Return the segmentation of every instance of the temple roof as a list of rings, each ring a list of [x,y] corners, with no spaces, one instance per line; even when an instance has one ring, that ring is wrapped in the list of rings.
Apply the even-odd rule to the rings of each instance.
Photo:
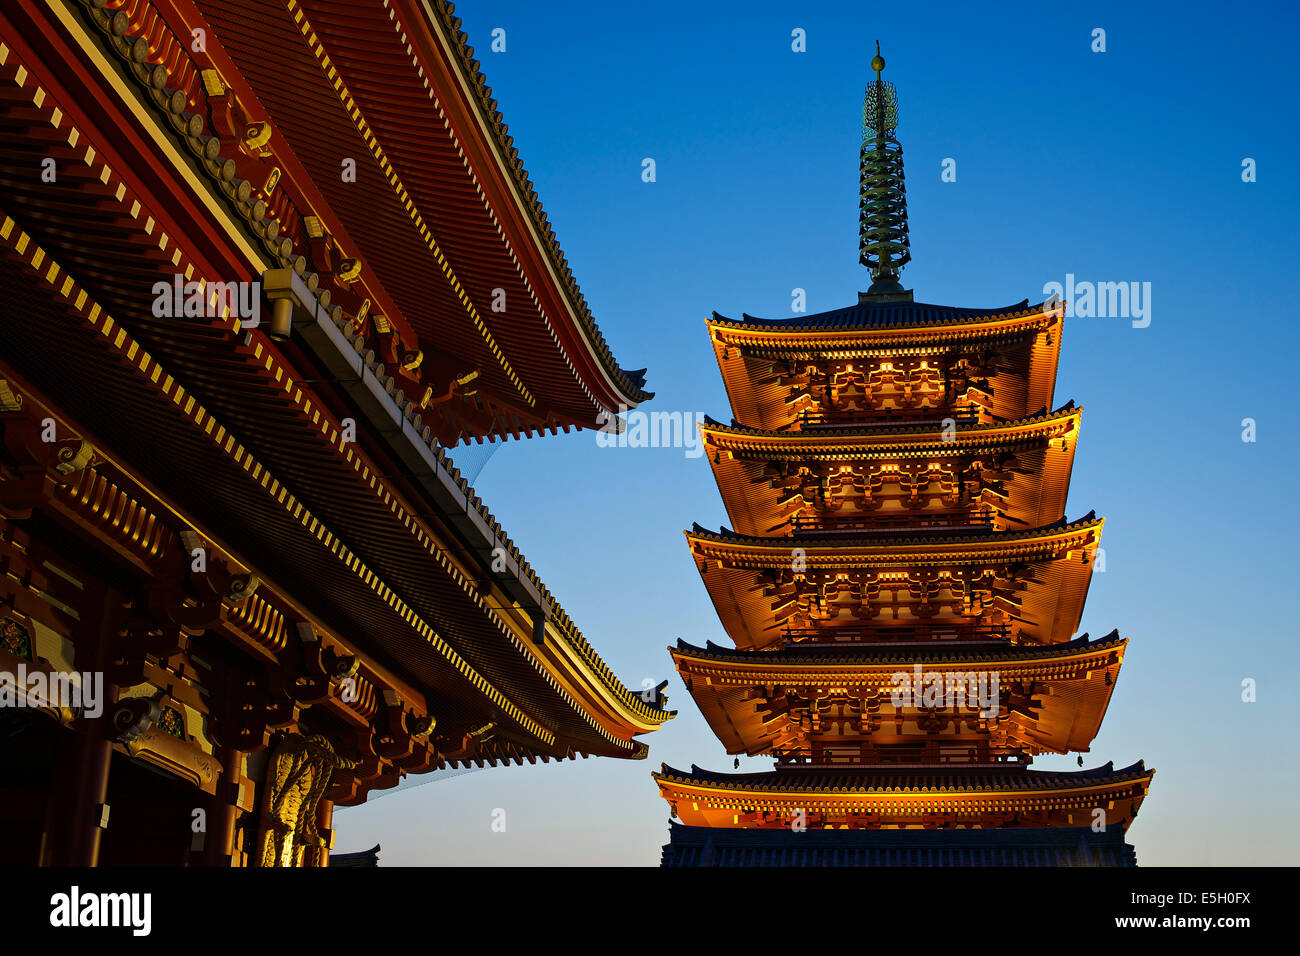
[[[663,698],[659,695],[648,701],[641,690],[632,690],[617,677],[588,641],[525,557],[442,448],[438,446],[435,451],[438,460],[465,499],[467,511],[477,514],[491,534],[494,544],[515,561],[521,574],[540,596],[549,612],[547,620],[555,626],[578,656],[595,674],[606,688],[624,705],[645,716],[657,719],[674,716],[676,712],[662,707]]]
[[[741,650],[725,647],[708,640],[705,647],[693,645],[681,639],[669,650],[675,658],[686,657],[753,666],[828,666],[942,662],[958,663],[975,662],[1017,662],[1053,658],[1064,658],[1125,645],[1126,641],[1116,629],[1106,636],[1093,640],[1086,633],[1072,640],[1053,645],[1013,645],[1000,642],[973,642],[947,641],[888,643],[804,643],[795,647],[772,650]]]
[[[902,522],[908,512],[888,499],[902,500],[909,493],[876,488],[867,507],[866,483],[906,477],[906,462],[930,462],[940,480],[917,492],[923,500],[943,495],[943,480],[955,482],[961,469],[978,464],[977,487],[962,505],[971,516],[979,509],[993,528],[1037,527],[1060,518],[1065,507],[1082,412],[1072,401],[1060,409],[1008,422],[966,425],[948,434],[939,422],[903,424],[873,423],[803,431],[776,431],[721,424],[706,418],[699,430],[706,447],[706,456],[733,527],[741,533],[755,535],[785,534],[792,525],[806,532],[826,519],[819,530],[846,533],[835,525],[837,510],[826,502],[856,501],[849,513],[856,524],[870,525],[878,514],[881,524]],[[912,524],[944,524],[927,518],[923,507]],[[838,489],[844,469],[836,466],[850,465],[846,488]],[[951,524],[980,524],[955,519]]]
[[[654,397],[654,393],[644,390],[647,368],[627,369],[618,365],[588,306],[530,177],[525,167],[474,52],[449,0],[436,0],[431,5],[452,41],[461,68],[476,98],[480,113],[509,169],[516,188],[523,197],[533,223],[542,239],[547,255],[558,274],[571,303],[576,317],[604,368],[634,402],[644,402]]]
[[[374,868],[378,866],[379,853],[382,845],[377,844],[368,850],[345,853],[329,853],[328,864],[330,868]]]
[[[969,545],[986,546],[1041,539],[1102,526],[1105,520],[1096,517],[1094,510],[1084,516],[1072,522],[1065,519],[1034,529],[993,532],[952,532],[945,530],[932,535],[924,533],[924,529],[903,529],[903,535],[895,528],[887,529],[887,533],[839,537],[832,539],[816,536],[792,535],[780,538],[739,534],[725,527],[712,532],[695,522],[687,533],[687,538],[772,549],[783,554],[782,563],[787,563],[789,549],[794,543],[806,549],[810,559],[818,552],[848,552],[864,549],[890,551],[909,546]]]
[[[833,746],[846,731],[834,725],[811,730],[789,716],[790,695],[814,699],[826,693],[873,700],[897,686],[897,675],[918,666],[932,673],[961,674],[964,680],[980,672],[997,686],[1013,687],[1029,681],[1034,687],[1032,706],[1016,706],[996,722],[981,728],[954,728],[952,739],[982,739],[999,752],[1056,753],[1087,750],[1098,731],[1109,702],[1127,642],[1115,632],[1091,642],[1087,635],[1055,645],[1012,645],[998,641],[944,641],[865,643],[804,643],[776,650],[737,651],[712,644],[702,649],[680,642],[670,652],[687,688],[728,753],[806,752],[798,742],[810,736],[824,736]],[[914,744],[930,734],[927,729],[907,722],[897,725],[893,744],[909,736]],[[915,705],[879,702],[884,714],[901,714]]]
[[[888,421],[838,426],[832,429],[806,431],[772,430],[745,426],[733,418],[727,425],[705,414],[700,430],[721,438],[734,439],[733,444],[742,448],[776,443],[788,448],[791,455],[815,454],[806,450],[810,447],[840,448],[846,445],[869,444],[871,448],[908,448],[921,443],[939,445],[945,448],[987,442],[1016,440],[1033,427],[1063,421],[1079,415],[1084,409],[1071,400],[1057,410],[1043,409],[1034,415],[1010,421],[962,425],[948,440],[940,438],[935,423],[896,423]],[[744,439],[752,439],[747,446]]]
[[[724,773],[705,770],[692,763],[689,773],[663,764],[661,772],[652,775],[659,781],[720,789],[788,793],[813,793],[986,792],[1057,790],[1134,780],[1150,775],[1141,759],[1117,771],[1111,761],[1099,767],[1075,771],[1042,771],[1004,765],[963,765],[953,769],[916,767],[844,766],[785,765],[773,771],[744,773]]]
[[[720,828],[786,830],[801,816],[807,816],[810,831],[828,826],[849,834],[868,820],[882,827],[1076,827],[1094,822],[1100,810],[1107,826],[1126,826],[1138,813],[1154,774],[1141,760],[1118,770],[1111,764],[1078,771],[1035,771],[1020,763],[872,766],[841,764],[785,764],[772,771],[753,773],[719,773],[692,766],[688,772],[666,766],[652,775],[682,823]]]
[[[1021,641],[1051,645],[1067,640],[1078,627],[1092,571],[1090,551],[1098,544],[1104,521],[1090,513],[1074,523],[1062,521],[1036,529],[954,533],[944,528],[928,534],[912,529],[891,529],[874,534],[855,532],[830,537],[811,533],[772,538],[741,535],[724,528],[714,533],[697,525],[684,534],[727,635],[741,647],[766,647],[783,640],[782,628],[790,615],[795,595],[772,590],[772,583],[756,579],[755,571],[767,571],[777,578],[828,583],[836,573],[914,571],[950,564],[999,570],[1010,579],[990,586],[989,605],[1016,622]],[[802,570],[794,571],[791,558],[797,547]],[[972,623],[955,617],[948,624]],[[1071,558],[1081,552],[1083,560]]]
[[[304,194],[293,220],[310,212],[348,255],[358,256],[363,268],[356,287],[398,333],[404,346],[423,350],[429,383],[441,390],[448,376],[479,372],[463,413],[464,438],[504,437],[598,425],[601,412],[646,401],[645,370],[619,367],[570,269],[451,4],[400,0],[344,5],[309,0],[273,8],[243,0],[197,1],[210,26],[207,46],[222,79],[257,120],[269,120],[275,132],[267,145],[283,171],[280,190]],[[354,182],[340,179],[339,155],[360,163]],[[307,244],[284,224],[279,236],[295,240],[294,255],[308,252]],[[495,308],[497,292],[504,294],[505,312]]]
[[[996,375],[996,388],[974,403],[994,419],[1018,420],[1052,406],[1063,320],[1058,310],[1025,302],[999,309],[962,309],[908,302],[870,302],[838,310],[783,319],[759,319],[746,315],[737,321],[716,313],[705,322],[735,419],[747,426],[768,429],[785,428],[820,404],[819,390],[811,388],[793,366],[811,363],[825,368],[863,360],[869,363],[894,360],[905,355],[916,361],[944,360],[956,353],[979,369],[990,359],[995,366],[978,372],[964,387],[984,389],[980,376]]]
[[[1035,314],[1042,311],[1044,303],[1031,306],[1028,299],[1000,308],[982,309],[966,308],[908,301],[863,302],[843,308],[780,319],[757,318],[746,313],[737,321],[715,311],[712,316],[715,323],[738,327],[798,331],[829,329],[846,329],[937,326],[966,323],[980,319],[1003,319]]]
[[[633,738],[670,716],[660,705],[623,686],[590,646],[455,468],[395,374],[398,367],[368,349],[336,306],[326,308],[306,267],[283,269],[293,307],[293,336],[281,344],[229,313],[181,322],[139,308],[141,291],[178,273],[198,279],[257,277],[254,266],[276,263],[289,239],[271,240],[266,209],[232,189],[207,197],[208,166],[192,170],[175,146],[200,140],[172,123],[155,140],[185,170],[177,186],[174,166],[120,155],[105,127],[119,114],[90,98],[60,93],[44,72],[49,63],[72,63],[72,53],[44,61],[29,50],[12,50],[5,89],[41,106],[12,116],[14,127],[35,141],[62,134],[59,181],[14,193],[0,234],[0,281],[33,320],[5,355],[23,377],[40,383],[46,399],[95,436],[97,451],[145,488],[166,494],[168,506],[291,604],[293,612],[338,635],[437,702],[439,730],[493,724],[493,746],[513,746],[544,757],[589,753],[644,757],[646,744]],[[212,201],[209,217],[172,204],[172,189],[191,188]],[[126,19],[91,12],[68,23],[92,36]],[[127,81],[166,69],[122,66],[118,57],[102,63]],[[133,20],[113,49],[146,49]],[[342,438],[343,416],[351,413],[360,441]],[[262,226],[260,246],[243,231],[254,219]],[[144,108],[140,120],[152,122],[161,109]],[[487,569],[503,553],[506,569]]]

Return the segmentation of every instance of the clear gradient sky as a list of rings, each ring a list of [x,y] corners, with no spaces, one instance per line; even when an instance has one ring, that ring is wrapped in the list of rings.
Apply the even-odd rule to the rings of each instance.
[[[862,96],[877,38],[898,92],[914,258],[901,277],[919,301],[979,308],[1042,300],[1044,283],[1077,280],[1152,282],[1150,327],[1115,318],[1067,318],[1055,404],[1073,399],[1085,408],[1067,513],[1105,516],[1106,572],[1094,576],[1082,626],[1095,637],[1116,628],[1132,639],[1108,714],[1085,765],[1143,760],[1158,773],[1130,835],[1142,866],[1296,863],[1297,727],[1297,399],[1297,9],[1293,3],[883,4],[735,2],[690,6],[462,1],[457,10],[593,313],[624,367],[648,366],[653,409],[731,417],[703,323],[710,313],[789,316],[792,288],[806,288],[809,313],[850,305],[870,281],[857,262],[857,170]],[[381,864],[657,864],[669,817],[649,773],[661,764],[732,769],[672,668],[666,647],[677,640],[727,642],[681,534],[694,521],[715,528],[727,518],[706,462],[676,449],[598,449],[593,432],[506,443],[484,465],[475,486],[588,638],[628,685],[666,678],[677,718],[649,738],[649,761],[602,759],[477,771],[390,793],[338,814],[341,852],[382,844]],[[1075,767],[1074,755],[1035,761],[1042,770]],[[489,52],[493,29],[506,30],[506,53]],[[1257,680],[1257,702],[1241,702],[1243,678]],[[943,159],[956,159],[957,182],[940,182]],[[806,30],[807,53],[791,52],[793,29]],[[1093,29],[1106,30],[1106,53],[1091,52]],[[1257,182],[1242,182],[1242,160],[1257,161]],[[1257,442],[1242,442],[1243,418],[1256,420]],[[641,181],[645,157],[656,160],[657,182]],[[491,830],[493,809],[506,810],[506,833]],[[772,761],[753,757],[741,769],[766,770]]]

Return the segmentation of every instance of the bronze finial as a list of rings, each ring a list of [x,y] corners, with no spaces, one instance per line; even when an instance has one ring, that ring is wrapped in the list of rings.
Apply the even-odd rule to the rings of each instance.
[[[898,119],[896,91],[892,83],[882,80],[880,75],[885,65],[877,40],[876,53],[870,64],[877,76],[865,90],[863,113],[863,139],[860,162],[860,262],[871,270],[874,282],[867,294],[902,293],[897,275],[910,258],[902,151],[894,135]]]

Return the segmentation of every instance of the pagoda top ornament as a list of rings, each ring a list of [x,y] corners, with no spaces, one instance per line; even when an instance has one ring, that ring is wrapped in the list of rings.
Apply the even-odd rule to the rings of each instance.
[[[902,150],[895,136],[898,121],[897,96],[894,85],[880,78],[885,65],[877,40],[876,53],[870,64],[877,77],[865,89],[863,113],[863,139],[860,157],[860,262],[872,272],[873,283],[865,295],[872,297],[911,297],[899,282],[899,273],[910,257]]]

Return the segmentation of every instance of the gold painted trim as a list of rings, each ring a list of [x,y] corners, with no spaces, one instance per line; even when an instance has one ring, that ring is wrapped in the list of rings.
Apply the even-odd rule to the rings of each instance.
[[[394,191],[395,197],[405,210],[429,249],[434,255],[441,270],[486,344],[519,394],[531,408],[536,407],[536,401],[517,375],[499,347],[442,252],[432,232],[425,223],[414,202],[387,158],[382,147],[374,136],[338,72],[333,66],[305,13],[295,0],[287,0],[286,6],[316,59],[358,132],[366,143]]]

